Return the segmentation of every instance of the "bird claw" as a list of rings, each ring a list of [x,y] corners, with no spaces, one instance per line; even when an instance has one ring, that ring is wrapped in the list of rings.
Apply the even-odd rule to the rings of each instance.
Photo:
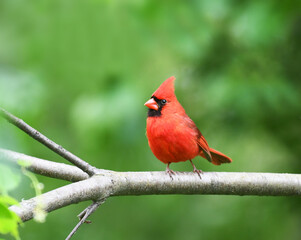
[[[166,173],[169,174],[170,178],[173,180],[172,174],[173,175],[177,174],[174,172],[176,171],[174,171],[170,169],[166,169]]]
[[[203,174],[203,171],[201,170],[199,170],[195,168],[193,171],[193,172],[198,174],[199,178],[202,179],[201,174]]]
[[[202,179],[201,174],[203,174],[203,171],[196,168],[196,167],[193,163],[191,159],[190,161],[193,167],[193,172],[198,174],[199,178]]]
[[[174,171],[169,168],[169,164],[170,164],[169,162],[166,169],[166,173],[169,174],[169,175],[172,181],[173,179],[172,175],[175,175],[176,174],[175,171]]]

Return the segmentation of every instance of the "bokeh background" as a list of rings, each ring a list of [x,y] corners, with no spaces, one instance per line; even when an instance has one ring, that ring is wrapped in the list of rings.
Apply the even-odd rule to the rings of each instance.
[[[301,64],[301,2],[297,1],[221,0],[217,1],[205,0],[194,1],[104,0],[70,1],[49,0],[35,1],[5,0],[0,2],[0,106],[20,117],[47,136],[90,163],[100,168],[122,171],[162,171],[166,166],[156,159],[149,148],[145,134],[146,116],[147,109],[142,105],[167,77],[176,76],[176,91],[178,98],[191,118],[195,121],[211,146],[231,156],[234,163],[222,166],[214,166],[200,157],[195,160],[196,165],[204,171],[228,171],[301,173]],[[301,209],[300,198],[286,197],[191,196],[163,196],[117,197],[109,200],[90,218],[94,224],[81,226],[74,239],[246,239],[301,239]],[[90,203],[86,202],[58,210],[49,214],[44,224],[30,221],[20,227],[21,239],[64,239],[77,223],[76,215]],[[0,147],[59,162],[65,161],[0,118]],[[9,194],[19,200],[31,198],[35,193],[28,178],[12,169],[16,174],[20,185]],[[38,176],[39,181],[45,185],[44,192],[69,183],[63,181]],[[190,163],[171,164],[172,170],[191,171]]]

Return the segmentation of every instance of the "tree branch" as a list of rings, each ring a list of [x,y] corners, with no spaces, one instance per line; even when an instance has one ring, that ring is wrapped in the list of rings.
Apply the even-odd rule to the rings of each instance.
[[[207,172],[203,173],[201,181],[197,174],[190,172],[178,172],[173,176],[173,180],[170,179],[169,175],[164,172],[112,172],[98,175],[85,180],[67,185],[43,194],[40,196],[27,200],[22,201],[19,206],[12,206],[10,209],[17,213],[23,222],[32,219],[37,202],[42,203],[44,210],[49,212],[71,204],[77,203],[88,200],[98,201],[98,199],[107,198],[111,196],[141,195],[164,194],[208,194],[231,195],[282,196],[301,196],[301,175],[295,174],[252,173],[245,173]]]
[[[23,222],[31,219],[34,217],[35,209],[39,206],[43,208],[46,212],[50,212],[63,207],[73,204],[89,200],[97,201],[99,199],[108,197],[111,182],[106,178],[100,177],[92,177],[86,180],[85,180],[67,185],[48,192],[36,197],[26,200],[21,201],[20,205],[14,205],[10,207],[11,210],[18,214]]]
[[[62,163],[58,163],[29,156],[24,154],[3,149],[0,148],[0,162],[4,162],[11,163],[15,164],[16,166],[20,166],[19,162],[24,162],[26,169],[34,173],[53,178],[65,180],[73,182],[80,181],[88,178],[90,176],[84,172],[80,169],[74,166]]]
[[[39,132],[11,114],[0,108],[0,114],[10,122],[18,127],[34,138],[84,171],[84,172],[75,167],[64,164],[51,162],[2,149],[0,149],[0,160],[11,161],[15,163],[20,159],[30,164],[27,168],[36,173],[43,175],[76,182],[48,192],[36,197],[21,202],[20,205],[14,205],[9,208],[17,214],[23,222],[33,218],[37,207],[42,207],[44,211],[49,212],[76,203],[91,200],[95,202],[81,214],[82,219],[71,233],[70,238],[90,214],[96,210],[103,200],[111,196],[163,194],[211,194],[234,195],[283,196],[301,196],[301,175],[297,174],[250,173],[246,173],[204,172],[201,180],[197,174],[192,172],[176,172],[172,179],[164,172],[117,172],[97,169],[50,140]]]
[[[5,110],[1,108],[0,109],[0,115],[6,119],[9,122],[16,126],[20,129],[25,132],[30,136],[50,149],[78,167],[91,176],[99,172],[98,169],[92,166],[86,162],[65,149],[61,146],[49,139],[38,131],[27,124],[21,119],[18,118]]]

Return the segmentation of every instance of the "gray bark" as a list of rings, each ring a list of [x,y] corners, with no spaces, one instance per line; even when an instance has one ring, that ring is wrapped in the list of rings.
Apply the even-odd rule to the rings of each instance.
[[[33,138],[47,147],[73,164],[91,176],[98,172],[96,168],[92,166],[80,158],[70,152],[61,146],[49,139],[41,133],[26,123],[21,119],[18,118],[12,114],[1,108],[0,109],[0,115],[4,118],[9,122],[17,127],[26,133]]]
[[[62,163],[58,163],[38,158],[33,157],[20,153],[0,148],[0,162],[6,162],[11,163],[16,166],[19,166],[18,162],[20,161],[25,163],[27,169],[37,174],[45,176],[69,181],[74,182],[86,179],[90,176],[78,168],[74,166]]]
[[[41,204],[46,212],[50,212],[63,207],[76,203],[89,200],[95,201],[113,196],[140,195],[163,194],[201,194],[231,195],[284,196],[301,196],[301,175],[297,174],[254,173],[238,172],[240,173],[228,172],[204,172],[201,180],[196,173],[190,172],[178,172],[174,175],[172,180],[169,175],[164,172],[126,172],[102,171],[102,173],[89,178],[78,168],[63,164],[51,162],[35,158],[21,154],[22,158],[32,162],[32,166],[30,170],[43,175],[55,177],[55,168],[49,167],[47,171],[47,165],[60,167],[61,174],[74,174],[77,178],[66,177],[66,180],[74,181],[75,179],[79,181],[43,194],[28,200],[23,200],[19,206],[12,206],[10,209],[17,213],[21,218],[23,222],[32,219],[37,203]],[[6,157],[15,161],[15,157],[20,154],[5,150],[0,150],[0,153],[6,153]],[[43,165],[43,171],[38,170]],[[64,179],[62,176],[58,178]]]
[[[67,238],[69,239],[90,214],[106,199],[111,196],[134,195],[167,194],[213,194],[234,195],[281,196],[301,196],[301,175],[295,174],[251,173],[242,172],[238,173],[224,172],[206,172],[202,174],[201,179],[197,173],[189,172],[177,172],[171,177],[165,172],[119,172],[97,169],[49,139],[20,119],[1,108],[0,109],[0,115],[35,139],[49,148],[75,165],[76,167],[65,164],[57,163],[2,149],[0,149],[0,161],[5,162],[12,162],[17,166],[18,161],[21,160],[27,163],[26,168],[35,173],[42,175],[74,182],[70,184],[43,194],[28,200],[21,201],[20,205],[11,206],[10,209],[19,215],[22,221],[33,219],[37,206],[48,212],[76,203],[89,200],[95,201],[84,211],[85,215]]]

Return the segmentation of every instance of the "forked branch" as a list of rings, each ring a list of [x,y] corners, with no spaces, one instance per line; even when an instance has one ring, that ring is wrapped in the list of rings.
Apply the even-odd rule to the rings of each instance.
[[[94,167],[66,150],[43,135],[20,119],[0,108],[0,114],[10,122],[24,131],[32,137],[63,157],[78,167],[53,162],[2,149],[0,149],[0,161],[13,162],[16,166],[19,161],[25,161],[27,169],[35,173],[55,178],[67,180],[73,182],[75,182],[48,192],[28,200],[24,200],[18,205],[11,206],[10,209],[20,216],[23,222],[27,221],[33,218],[37,205],[42,206],[47,213],[66,206],[88,200],[92,200],[94,202],[80,214],[80,221],[67,238],[68,240],[96,209],[110,196],[139,195],[162,194],[212,194],[229,195],[286,196],[301,196],[301,175],[297,174],[251,173],[242,172],[238,173],[224,172],[203,172],[201,180],[197,173],[189,172],[176,172],[172,179],[164,172],[117,172],[99,169]]]
[[[19,206],[12,206],[11,209],[19,215],[23,222],[33,218],[34,211],[38,202],[43,204],[43,208],[47,213],[69,205],[89,200],[97,201],[98,199],[107,198],[111,196],[144,195],[163,194],[197,194],[202,195],[206,194],[227,195],[237,195],[241,196],[246,195],[269,196],[301,196],[301,175],[297,174],[252,173],[214,172],[203,172],[201,181],[196,173],[188,172],[178,172],[173,176],[173,180],[170,179],[169,175],[164,172],[110,172],[99,175],[96,175],[88,179],[67,185],[43,194],[41,196],[22,201]]]
[[[97,210],[98,207],[104,203],[106,199],[102,199],[95,202],[94,202],[78,215],[80,221],[79,222],[67,237],[66,240],[72,239],[71,238],[76,232],[80,226],[84,223],[92,223],[89,221],[87,221],[87,219],[93,212]]]

